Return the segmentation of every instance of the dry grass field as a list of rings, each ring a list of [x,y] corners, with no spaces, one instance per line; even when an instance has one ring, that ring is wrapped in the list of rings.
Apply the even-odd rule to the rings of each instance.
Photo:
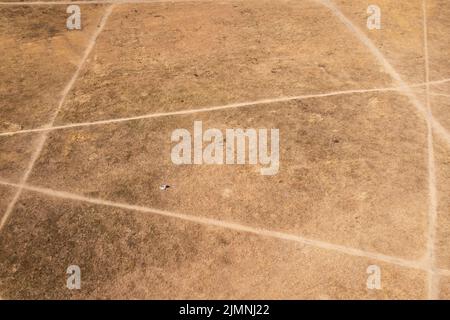
[[[0,298],[9,299],[450,299],[450,1],[442,0],[323,0],[78,1],[81,11],[82,30],[67,30],[68,2],[19,3],[2,0],[0,7]],[[202,121],[204,128],[279,128],[279,169],[276,175],[260,175],[261,165],[175,165],[171,159],[171,132],[182,127],[192,131],[194,121]],[[374,3],[381,8],[381,29],[367,29],[368,7]],[[69,265],[80,266],[81,289],[69,290],[66,286]],[[381,270],[381,289],[368,288],[368,267],[375,265]]]

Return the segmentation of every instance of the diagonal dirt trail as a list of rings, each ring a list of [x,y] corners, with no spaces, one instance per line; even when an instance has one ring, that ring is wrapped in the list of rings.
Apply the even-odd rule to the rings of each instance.
[[[401,76],[369,38],[351,21],[342,12],[331,0],[314,0],[329,9],[358,39],[370,52],[402,89],[399,91],[406,95],[413,105],[426,121],[428,129],[427,135],[428,145],[428,164],[429,186],[429,208],[428,217],[429,229],[427,237],[427,255],[426,259],[428,264],[429,279],[428,296],[431,300],[437,297],[437,281],[433,271],[434,231],[437,212],[437,206],[436,183],[433,138],[433,129],[445,139],[450,145],[450,134],[433,116],[429,107],[429,99],[427,108],[421,103],[414,92],[406,83]],[[426,42],[425,36],[425,58],[426,68],[428,65],[428,58]],[[424,16],[424,32],[426,35],[426,19]],[[425,77],[429,81],[428,70]],[[429,92],[429,84],[426,84],[427,92]],[[425,8],[423,8],[424,12],[425,15]]]
[[[110,5],[105,11],[99,26],[94,33],[88,44],[88,45],[76,70],[72,77],[63,90],[57,107],[48,123],[45,127],[49,128],[53,127],[56,119],[65,101],[67,96],[77,79],[86,61],[95,45],[97,38],[103,30],[110,15],[115,5]],[[27,181],[33,169],[35,164],[41,153],[49,134],[49,131],[44,131],[39,137],[37,141],[35,150],[33,152],[29,163],[20,181],[20,186],[16,191],[11,202],[9,204],[0,222],[0,233],[5,225],[23,191],[23,187]]]

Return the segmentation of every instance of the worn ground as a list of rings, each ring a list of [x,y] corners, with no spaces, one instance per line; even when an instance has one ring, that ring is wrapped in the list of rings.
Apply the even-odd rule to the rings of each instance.
[[[65,26],[67,4],[50,5],[0,4],[0,296],[4,299],[91,298],[206,299],[450,299],[450,44],[450,3],[445,0],[376,0],[382,11],[382,29],[368,31],[366,27],[368,0],[334,0],[336,11],[326,5],[329,1],[247,0],[240,1],[193,1],[81,5],[83,30],[69,31]],[[275,176],[261,176],[258,165],[174,165],[171,160],[171,133],[180,127],[192,130],[194,121],[202,121],[204,128],[278,128],[280,132],[280,170]],[[79,265],[83,274],[81,290],[66,289],[67,266]],[[367,268],[372,265],[381,267],[381,289],[367,288]],[[170,189],[160,190],[160,184],[170,184]]]

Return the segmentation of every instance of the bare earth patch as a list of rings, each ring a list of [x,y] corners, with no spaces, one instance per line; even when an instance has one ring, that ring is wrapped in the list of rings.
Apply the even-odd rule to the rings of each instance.
[[[190,115],[135,121],[118,124],[60,131],[52,133],[30,180],[35,185],[75,192],[90,196],[222,219],[311,237],[409,258],[420,258],[423,254],[427,204],[426,147],[424,123],[411,110],[406,99],[394,94],[364,94],[301,101]],[[260,165],[174,165],[171,160],[171,132],[178,128],[193,129],[194,121],[202,121],[204,128],[280,128],[280,172],[273,176],[260,175]],[[162,184],[168,184],[172,187],[165,193],[158,188]]]
[[[358,258],[280,241],[184,222],[121,210],[45,198],[27,193],[21,201],[6,231],[0,237],[3,247],[0,258],[7,262],[0,267],[0,288],[6,298],[93,298],[226,299],[234,298],[251,299],[294,299],[367,298],[372,299],[395,298],[423,298],[424,292],[425,276],[423,272],[382,264],[385,282],[384,290],[369,290],[365,287],[367,266],[375,262],[362,258]],[[64,287],[66,277],[65,270],[69,264],[77,264],[83,269],[83,291],[71,291]]]

